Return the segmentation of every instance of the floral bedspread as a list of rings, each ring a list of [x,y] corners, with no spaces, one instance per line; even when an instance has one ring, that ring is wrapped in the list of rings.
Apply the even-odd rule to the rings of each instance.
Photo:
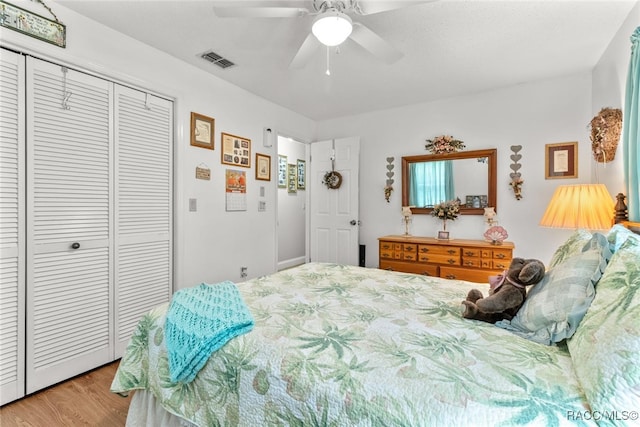
[[[408,426],[589,425],[594,422],[582,418],[588,406],[578,384],[566,348],[545,346],[521,338],[493,325],[461,318],[461,302],[470,288],[477,287],[487,294],[488,286],[415,275],[331,264],[313,263],[238,284],[239,289],[255,320],[254,330],[233,340],[213,354],[194,381],[184,384],[170,382],[163,330],[167,304],[157,308],[142,318],[131,340],[112,384],[113,393],[147,388],[168,411],[201,426]]]

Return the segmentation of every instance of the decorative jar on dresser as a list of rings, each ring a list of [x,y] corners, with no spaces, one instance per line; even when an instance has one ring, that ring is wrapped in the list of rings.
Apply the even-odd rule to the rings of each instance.
[[[489,276],[499,274],[509,267],[513,254],[514,244],[510,242],[504,242],[500,245],[495,245],[483,240],[467,240],[463,239],[445,240],[439,240],[434,238],[410,236],[390,236],[379,237],[379,268],[389,270],[421,274],[451,279],[456,279],[482,283],[487,283]]]

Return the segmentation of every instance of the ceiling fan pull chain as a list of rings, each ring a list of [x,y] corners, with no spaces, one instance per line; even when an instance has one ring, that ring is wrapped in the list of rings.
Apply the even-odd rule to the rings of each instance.
[[[330,68],[330,50],[329,46],[327,46],[326,51],[326,65],[327,63],[326,75],[329,76],[331,75]]]

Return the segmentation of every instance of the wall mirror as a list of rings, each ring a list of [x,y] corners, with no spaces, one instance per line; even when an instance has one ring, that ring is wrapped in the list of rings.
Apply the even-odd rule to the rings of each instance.
[[[420,155],[402,157],[402,206],[412,206],[412,214],[429,214],[432,210],[433,205],[448,200],[459,198],[461,202],[460,213],[466,215],[483,215],[485,207],[491,206],[496,207],[496,175],[497,149],[475,150],[444,154]]]

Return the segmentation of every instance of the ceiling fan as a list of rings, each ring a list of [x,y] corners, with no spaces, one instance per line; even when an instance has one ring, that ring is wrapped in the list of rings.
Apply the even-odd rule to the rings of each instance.
[[[308,16],[316,16],[310,32],[301,45],[290,63],[290,67],[295,68],[302,67],[318,49],[322,45],[329,47],[337,46],[349,38],[378,58],[388,64],[394,63],[403,56],[401,52],[360,22],[354,21],[350,16],[357,15],[367,15],[384,12],[409,6],[429,2],[435,0],[419,1],[409,1],[397,0],[393,1],[371,0],[310,0],[306,2],[311,7],[267,6],[251,6],[215,7],[214,11],[218,17],[275,18],[294,18]],[[281,2],[289,4],[292,2]]]

